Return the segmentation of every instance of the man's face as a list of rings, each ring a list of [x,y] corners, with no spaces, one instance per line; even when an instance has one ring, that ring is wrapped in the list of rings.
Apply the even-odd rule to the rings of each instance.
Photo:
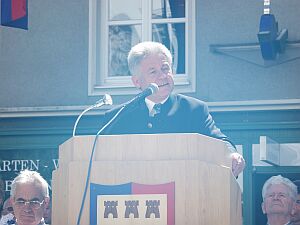
[[[12,202],[14,210],[14,212],[18,225],[35,225],[39,224],[43,216],[45,207],[48,203],[49,199],[47,198],[43,198],[43,196],[41,190],[41,186],[36,184],[31,183],[27,183],[25,184],[21,184],[17,185],[16,190],[15,196],[12,198]],[[22,204],[22,201],[23,201],[27,202],[26,204]],[[27,201],[32,201],[32,203],[28,203]],[[39,202],[43,204],[35,204]],[[38,202],[33,202],[36,201]]]
[[[300,194],[298,194],[296,203],[294,207],[294,209],[292,213],[291,221],[292,221],[294,225],[300,225]]]
[[[263,204],[262,202],[262,207],[263,213],[268,215],[271,214],[280,214],[285,216],[289,216],[291,214],[294,203],[290,196],[289,198],[288,192],[288,188],[286,185],[282,184],[274,184],[268,187],[265,197]]]
[[[157,103],[165,99],[169,96],[173,89],[174,85],[172,70],[171,66],[167,59],[168,58],[161,54],[155,55],[150,55],[143,59],[137,69],[137,74],[132,75],[132,80],[135,86],[143,90],[147,88],[151,83],[157,84],[159,88],[158,92],[148,97],[151,100]]]

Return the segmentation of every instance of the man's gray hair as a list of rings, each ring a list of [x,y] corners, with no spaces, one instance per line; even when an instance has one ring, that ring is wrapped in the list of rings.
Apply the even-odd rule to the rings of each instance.
[[[128,66],[131,73],[133,76],[136,72],[136,69],[139,65],[143,59],[150,55],[155,54],[163,54],[167,59],[170,65],[172,65],[172,56],[170,52],[166,46],[158,42],[152,42],[148,41],[150,42],[142,42],[134,46],[133,46],[128,55]]]
[[[12,181],[11,190],[11,196],[14,197],[16,193],[16,189],[18,185],[20,185],[30,183],[41,185],[41,190],[43,197],[49,197],[49,190],[48,188],[49,186],[47,182],[38,172],[34,171],[26,170],[24,170],[20,172],[20,174]]]
[[[276,175],[278,176],[273,176],[267,180],[264,184],[262,191],[262,195],[263,199],[265,199],[267,190],[268,190],[271,185],[278,184],[282,184],[286,186],[287,188],[289,197],[290,197],[295,201],[297,197],[297,188],[295,184],[290,180],[287,178],[280,176],[282,175]]]

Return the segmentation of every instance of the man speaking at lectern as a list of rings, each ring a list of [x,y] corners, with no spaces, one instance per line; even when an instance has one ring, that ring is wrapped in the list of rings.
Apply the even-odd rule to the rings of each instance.
[[[147,134],[170,133],[197,133],[220,139],[226,142],[229,147],[232,151],[232,171],[236,177],[244,168],[245,162],[242,156],[236,152],[234,146],[222,132],[216,126],[208,110],[206,103],[197,99],[179,94],[172,94],[174,84],[172,66],[172,56],[169,50],[163,44],[156,42],[143,42],[134,46],[130,51],[128,57],[128,63],[129,69],[132,75],[132,81],[135,86],[142,91],[146,90],[151,84],[157,84],[159,90],[141,101],[134,102],[134,106],[130,106],[119,115],[112,124],[104,130],[103,134]],[[118,111],[121,107],[117,107],[107,112],[104,118],[105,125]]]

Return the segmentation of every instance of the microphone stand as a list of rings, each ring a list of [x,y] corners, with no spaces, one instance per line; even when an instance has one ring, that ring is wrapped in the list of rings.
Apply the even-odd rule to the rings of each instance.
[[[148,96],[158,91],[158,87],[157,84],[150,84],[149,87],[142,92],[126,103],[122,105],[122,106],[112,118],[98,131],[95,137],[92,149],[90,156],[87,174],[85,186],[81,203],[81,205],[77,219],[77,225],[80,225],[81,218],[83,211],[85,201],[88,188],[90,179],[94,153],[97,142],[100,135],[104,130],[114,122],[115,122],[117,117],[119,117],[122,112],[132,104],[146,98]]]
[[[88,169],[85,186],[81,203],[81,205],[77,219],[77,225],[80,225],[80,222],[83,210],[87,192],[88,189],[91,172],[92,164],[93,160],[93,156],[95,151],[96,144],[98,140],[98,138],[105,128],[109,126],[120,114],[125,108],[126,105],[123,105],[115,115],[99,130],[96,135],[94,141],[92,149],[90,156],[89,162]]]
[[[90,110],[94,108],[98,108],[103,106],[104,105],[112,105],[112,99],[110,95],[106,94],[105,94],[102,99],[101,99],[95,103],[95,104],[88,107],[88,108],[81,112],[79,116],[78,116],[73,128],[73,136],[72,134],[73,138],[75,135],[76,129],[79,121],[84,114]]]

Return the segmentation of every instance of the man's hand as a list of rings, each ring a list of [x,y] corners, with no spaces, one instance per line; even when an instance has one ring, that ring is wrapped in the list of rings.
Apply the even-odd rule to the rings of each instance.
[[[232,171],[235,177],[237,177],[243,170],[245,166],[245,161],[242,155],[236,152],[231,154],[232,164]]]

